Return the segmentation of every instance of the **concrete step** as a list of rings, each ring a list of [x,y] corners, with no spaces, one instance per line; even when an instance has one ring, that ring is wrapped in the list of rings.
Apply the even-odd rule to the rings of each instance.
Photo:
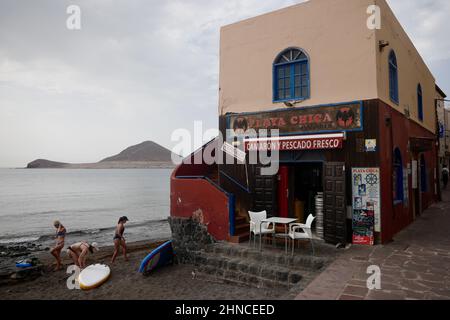
[[[267,263],[263,263],[249,259],[233,258],[213,253],[199,252],[195,257],[195,264],[197,268],[197,272],[206,274],[212,276],[216,279],[224,282],[242,284],[260,288],[292,287],[301,285],[302,280],[309,281],[312,277],[311,273],[307,271],[294,270],[290,268],[278,265]]]
[[[250,225],[248,224],[242,223],[240,224],[236,224],[235,227],[235,232],[238,236],[239,235],[243,233],[249,232],[250,228]]]
[[[241,224],[248,224],[247,219],[243,216],[236,216],[235,219],[235,223],[236,225]]]
[[[248,231],[237,235],[230,237],[229,242],[235,244],[237,244],[249,241],[250,234]]]
[[[298,249],[293,257],[289,254],[285,254],[284,248],[266,248],[261,251],[252,247],[250,244],[244,244],[217,243],[206,247],[206,253],[212,253],[219,256],[249,260],[260,263],[267,263],[273,265],[277,265],[299,270],[309,270],[316,271],[321,269],[329,262],[327,258],[311,256],[310,251],[305,249],[305,254],[299,254]]]

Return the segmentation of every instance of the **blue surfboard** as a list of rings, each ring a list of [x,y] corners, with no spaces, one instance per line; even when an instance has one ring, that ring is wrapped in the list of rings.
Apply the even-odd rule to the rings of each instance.
[[[33,266],[33,263],[31,261],[27,260],[22,260],[17,262],[16,263],[16,267],[19,268],[28,268]]]
[[[174,259],[174,251],[172,245],[172,241],[168,241],[155,249],[149,254],[145,257],[141,263],[139,270],[140,273],[147,274],[158,268],[160,268],[173,263]]]

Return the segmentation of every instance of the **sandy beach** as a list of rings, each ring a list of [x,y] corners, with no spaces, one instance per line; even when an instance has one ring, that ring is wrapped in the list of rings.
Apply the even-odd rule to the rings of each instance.
[[[66,269],[55,272],[51,270],[53,261],[47,252],[38,255],[43,265],[43,271],[41,276],[34,280],[8,284],[0,286],[0,299],[5,300],[21,299],[72,300],[161,300],[174,299],[213,300],[217,299],[234,300],[238,297],[255,300],[274,299],[291,299],[288,289],[262,289],[226,283],[197,274],[193,277],[194,266],[177,264],[155,271],[151,276],[144,276],[137,271],[141,260],[154,248],[162,242],[147,242],[129,243],[129,262],[125,261],[120,255],[113,266],[109,263],[112,253],[112,247],[102,247],[100,251],[88,258],[88,264],[97,263],[105,263],[111,267],[111,278],[99,288],[90,291],[74,290],[69,290],[66,283],[70,274],[66,274]],[[71,264],[64,254],[64,263],[66,267]]]

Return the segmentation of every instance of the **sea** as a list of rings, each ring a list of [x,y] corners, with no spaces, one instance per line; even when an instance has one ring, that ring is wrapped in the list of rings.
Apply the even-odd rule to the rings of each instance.
[[[8,169],[0,169],[0,245],[6,245],[24,243],[34,243],[44,246],[54,245],[55,235],[54,220],[58,220],[67,228],[66,245],[82,240],[96,242],[101,246],[112,245],[115,227],[120,216],[127,216],[130,221],[126,224],[125,237],[128,242],[147,240],[162,240],[170,238],[170,229],[168,225],[171,169]]]

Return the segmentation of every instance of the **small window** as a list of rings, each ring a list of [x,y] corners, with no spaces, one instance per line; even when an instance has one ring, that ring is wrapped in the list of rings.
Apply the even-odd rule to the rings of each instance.
[[[391,52],[389,56],[389,79],[390,97],[393,102],[397,104],[399,104],[399,91],[398,76],[398,72],[397,59],[394,51],[391,51]]]
[[[423,121],[424,119],[423,102],[422,89],[420,83],[417,88],[417,92],[418,108],[418,117],[420,121]]]
[[[394,152],[393,174],[393,188],[394,202],[403,202],[404,198],[403,174],[403,167],[402,158],[400,150],[397,147]]]
[[[309,62],[308,58],[302,50],[298,49],[291,49],[286,50],[279,54],[274,63],[273,69],[274,79],[274,89],[273,98],[274,102],[279,102],[293,100],[303,100],[309,98],[310,87]]]

